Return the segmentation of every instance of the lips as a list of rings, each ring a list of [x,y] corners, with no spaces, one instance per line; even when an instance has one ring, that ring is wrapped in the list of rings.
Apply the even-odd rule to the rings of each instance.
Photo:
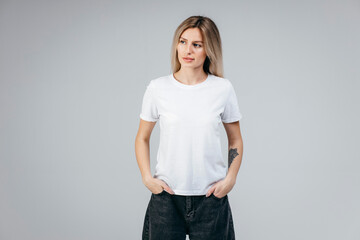
[[[195,60],[192,58],[184,58],[182,59],[189,60]]]

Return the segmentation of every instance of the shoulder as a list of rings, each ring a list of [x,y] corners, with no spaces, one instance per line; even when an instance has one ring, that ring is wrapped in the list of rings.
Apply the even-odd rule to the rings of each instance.
[[[147,87],[150,88],[160,88],[165,85],[169,82],[169,75],[164,75],[166,76],[161,76],[156,78],[150,79],[147,83]]]
[[[221,88],[229,91],[232,87],[232,81],[227,78],[220,77],[215,75],[212,75],[213,83],[217,88]]]

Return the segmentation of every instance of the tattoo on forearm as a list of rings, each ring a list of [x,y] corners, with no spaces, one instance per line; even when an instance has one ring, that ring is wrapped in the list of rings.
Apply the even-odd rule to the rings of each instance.
[[[237,148],[233,148],[229,150],[228,157],[228,168],[230,168],[231,162],[232,164],[234,158],[238,155],[239,155],[237,151]]]

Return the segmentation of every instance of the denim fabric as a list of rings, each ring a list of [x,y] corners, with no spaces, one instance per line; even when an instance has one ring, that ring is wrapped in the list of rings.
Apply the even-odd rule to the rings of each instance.
[[[192,196],[172,195],[164,190],[158,194],[152,194],[146,210],[143,227],[142,240],[185,240],[187,234],[191,240],[235,240],[235,235],[232,214],[227,194],[220,199],[212,194],[208,197],[204,195],[196,196]]]

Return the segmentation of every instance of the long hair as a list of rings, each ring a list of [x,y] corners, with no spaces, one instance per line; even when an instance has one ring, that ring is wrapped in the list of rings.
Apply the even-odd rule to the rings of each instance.
[[[218,28],[215,24],[210,18],[203,16],[197,15],[199,16],[192,16],[186,19],[179,25],[175,31],[172,44],[171,51],[171,67],[173,73],[177,72],[181,67],[181,65],[178,59],[177,45],[178,45],[181,34],[188,28],[198,28],[201,32],[203,39],[206,55],[207,55],[203,65],[204,72],[209,73],[215,75],[219,77],[224,77],[223,66],[222,47],[221,40]]]

